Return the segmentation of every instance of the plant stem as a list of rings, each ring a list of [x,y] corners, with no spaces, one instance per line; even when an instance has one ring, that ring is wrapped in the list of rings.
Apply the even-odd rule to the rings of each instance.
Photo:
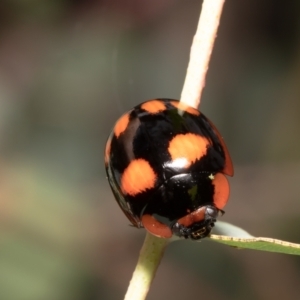
[[[181,96],[181,101],[196,108],[199,106],[201,96],[205,83],[205,78],[214,43],[223,5],[225,0],[204,0],[203,3],[197,30],[192,44],[189,63],[183,89]],[[129,287],[125,296],[125,300],[144,300],[146,297],[165,249],[170,239],[165,239],[159,238],[147,233],[144,243],[141,250],[137,265],[132,277]]]
[[[141,250],[137,265],[132,277],[129,287],[125,296],[124,300],[144,300],[146,297],[150,287],[152,281],[154,277],[159,264],[164,252],[166,246],[167,246],[169,239],[158,238],[147,232],[145,240]]]
[[[218,28],[223,6],[225,0],[204,0],[203,3],[198,25],[197,30],[192,43],[189,63],[180,101],[188,105],[196,108],[199,106],[202,92],[205,85],[205,79],[208,68],[209,62],[217,33]]]

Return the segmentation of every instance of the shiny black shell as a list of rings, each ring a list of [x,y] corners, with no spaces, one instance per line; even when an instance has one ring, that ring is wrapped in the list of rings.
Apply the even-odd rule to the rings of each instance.
[[[183,234],[186,230],[195,231],[202,227],[207,227],[201,238],[208,234],[221,208],[217,206],[214,199],[215,189],[211,179],[215,174],[222,173],[232,176],[233,172],[232,164],[228,151],[220,134],[210,120],[197,110],[171,99],[157,99],[147,101],[136,106],[118,120],[107,142],[105,152],[105,165],[108,179],[116,200],[132,224],[139,228],[143,227],[142,216],[147,214],[152,216],[156,220],[170,228],[174,234],[188,238],[190,234]],[[205,141],[203,155],[198,154],[192,159],[194,154],[187,150],[189,163],[184,165],[180,159],[173,159],[171,151],[171,141],[182,136],[186,139],[196,137]],[[190,226],[179,231],[177,221],[191,212],[195,211],[201,207],[213,208],[212,217],[208,216],[195,227]],[[133,174],[137,169],[133,168],[129,177],[124,175],[133,161],[138,164],[143,161],[147,163],[145,171],[141,170],[138,175]],[[126,183],[130,178],[137,184],[137,188],[133,187],[128,188]],[[185,143],[181,144],[179,139],[175,149],[185,147]],[[195,144],[195,140],[191,140],[191,145]],[[152,171],[147,171],[148,166]]]

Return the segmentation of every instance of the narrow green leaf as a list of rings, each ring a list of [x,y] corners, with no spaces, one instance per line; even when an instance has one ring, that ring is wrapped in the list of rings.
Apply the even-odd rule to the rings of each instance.
[[[220,222],[217,231],[220,232],[225,233],[229,235],[218,235],[214,234],[210,235],[210,239],[217,242],[241,249],[250,249],[270,252],[274,252],[287,254],[294,255],[300,255],[300,244],[292,243],[271,238],[257,237],[252,236],[244,230],[228,223]]]
[[[254,238],[254,236],[253,236],[243,229],[239,227],[232,224],[225,222],[220,221],[216,222],[213,232],[219,235],[223,235],[228,236],[242,238]]]

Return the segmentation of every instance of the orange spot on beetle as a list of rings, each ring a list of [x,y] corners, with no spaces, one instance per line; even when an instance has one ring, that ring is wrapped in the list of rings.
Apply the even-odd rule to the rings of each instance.
[[[196,210],[183,217],[179,219],[178,220],[177,222],[182,225],[186,227],[188,227],[195,223],[203,221],[205,218],[206,206],[203,206]]]
[[[141,107],[144,110],[152,114],[156,114],[157,113],[165,110],[166,108],[163,102],[162,102],[158,100],[151,100],[153,101],[149,101],[142,104]]]
[[[223,209],[227,202],[229,197],[230,189],[228,180],[225,175],[221,173],[217,173],[216,175],[215,173],[212,183],[214,186],[214,192],[213,201],[216,207],[221,210]]]
[[[190,133],[185,134],[178,134],[170,141],[169,145],[168,150],[173,160],[180,159],[186,159],[185,167],[189,167],[191,164],[205,155],[206,155],[208,146],[209,146],[209,141],[204,137]]]
[[[184,103],[179,101],[180,102],[176,101],[171,101],[171,104],[178,109],[189,113],[194,115],[199,116],[201,112],[196,109]]]
[[[155,183],[157,177],[154,171],[150,165],[146,160],[142,159],[136,159],[131,161],[125,170],[121,178],[121,184],[123,192],[132,196],[134,196],[138,194],[154,187]]]
[[[120,117],[120,118],[117,122],[114,128],[114,132],[117,138],[118,137],[126,130],[126,129],[128,125],[129,121],[129,113],[127,113]]]
[[[142,216],[141,220],[146,230],[152,234],[158,237],[165,238],[171,238],[172,236],[172,232],[170,228],[166,225],[156,220],[153,216],[147,214]]]

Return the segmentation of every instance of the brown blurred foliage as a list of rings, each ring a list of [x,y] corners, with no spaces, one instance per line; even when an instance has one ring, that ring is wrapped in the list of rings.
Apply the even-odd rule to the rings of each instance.
[[[201,1],[191,0],[146,1],[136,0],[116,1],[2,0],[0,4],[0,254],[0,299],[7,300],[104,300],[122,299],[131,276],[145,232],[131,228],[113,198],[105,178],[103,162],[103,148],[108,134],[115,121],[124,111],[144,100],[159,97],[179,98],[186,69],[191,41],[197,24]],[[226,2],[202,101],[201,108],[216,124],[224,136],[235,164],[235,177],[231,180],[232,194],[223,220],[239,225],[257,236],[266,236],[299,242],[300,207],[298,183],[300,179],[300,84],[300,3],[295,0],[285,4],[269,0],[239,1],[235,0]],[[206,241],[200,243],[180,242],[170,245],[159,269],[148,299],[170,299],[176,300],[189,297],[207,299],[296,299],[299,294],[300,259],[296,257],[252,251],[240,251]]]

